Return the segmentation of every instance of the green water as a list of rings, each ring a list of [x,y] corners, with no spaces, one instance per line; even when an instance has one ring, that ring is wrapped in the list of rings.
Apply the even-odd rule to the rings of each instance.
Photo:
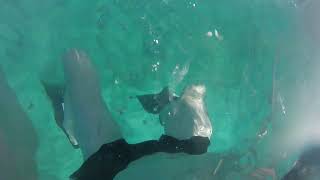
[[[261,1],[255,0],[189,0],[93,0],[89,1],[69,0],[1,0],[0,15],[0,63],[10,85],[16,93],[20,103],[32,122],[38,136],[38,144],[36,156],[38,180],[64,180],[82,163],[81,152],[72,148],[61,130],[57,127],[53,118],[53,111],[40,83],[40,79],[58,82],[63,82],[61,56],[67,48],[74,47],[84,49],[92,59],[100,77],[103,89],[103,96],[120,126],[125,138],[131,143],[157,138],[164,132],[156,116],[146,114],[136,100],[128,97],[139,94],[155,92],[168,85],[179,93],[188,84],[201,82],[207,86],[207,105],[214,129],[211,146],[208,151],[223,153],[231,151],[238,152],[246,152],[254,148],[258,153],[258,163],[261,167],[274,166],[279,174],[285,173],[291,165],[289,159],[279,162],[271,162],[270,157],[279,153],[274,151],[274,147],[279,146],[279,142],[272,143],[277,137],[273,132],[273,124],[283,117],[281,103],[274,101],[276,91],[288,92],[285,83],[291,84],[290,78],[293,73],[289,69],[293,66],[299,67],[299,63],[292,63],[301,56],[297,37],[300,33],[294,6],[289,2],[278,0]],[[260,138],[258,134],[263,134],[267,130],[268,134]],[[207,32],[213,32],[212,36],[208,36]]]

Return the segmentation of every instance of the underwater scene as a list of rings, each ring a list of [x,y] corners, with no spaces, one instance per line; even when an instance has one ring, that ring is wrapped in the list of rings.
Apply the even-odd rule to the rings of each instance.
[[[320,63],[320,21],[320,1],[312,0],[86,0],[0,0],[0,180],[203,180],[320,180],[320,119]]]

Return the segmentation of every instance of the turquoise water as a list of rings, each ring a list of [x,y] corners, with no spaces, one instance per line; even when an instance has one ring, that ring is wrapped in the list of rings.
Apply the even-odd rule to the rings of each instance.
[[[156,92],[168,85],[178,93],[187,85],[193,83],[204,83],[207,88],[207,105],[214,129],[211,145],[209,151],[215,153],[227,153],[231,151],[239,153],[257,152],[257,159],[255,163],[257,167],[273,167],[279,175],[284,174],[291,166],[295,151],[289,152],[285,150],[288,146],[283,141],[281,133],[287,124],[283,119],[289,117],[290,108],[284,105],[283,100],[289,103],[292,84],[297,77],[297,70],[303,63],[299,61],[307,49],[304,45],[309,40],[303,35],[294,1],[273,0],[269,1],[247,0],[236,1],[226,0],[114,0],[93,0],[89,1],[69,0],[15,1],[1,0],[0,46],[1,66],[22,107],[27,114],[35,129],[38,143],[35,157],[37,166],[38,180],[64,180],[82,163],[82,157],[79,151],[72,148],[61,130],[57,127],[53,118],[53,111],[41,85],[40,80],[63,82],[61,56],[66,49],[73,47],[84,49],[89,55],[98,72],[103,89],[103,96],[120,126],[125,138],[131,143],[157,138],[164,132],[156,116],[146,114],[136,100],[129,97],[139,94]],[[290,154],[282,160],[276,159],[285,152]],[[288,109],[284,114],[284,107]]]

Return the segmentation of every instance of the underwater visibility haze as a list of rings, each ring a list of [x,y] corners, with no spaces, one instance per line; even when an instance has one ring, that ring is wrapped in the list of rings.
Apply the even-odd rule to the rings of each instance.
[[[65,180],[80,167],[84,160],[80,150],[74,148],[62,128],[57,125],[55,113],[43,82],[54,84],[64,84],[68,81],[64,73],[63,56],[66,51],[72,48],[82,49],[88,55],[101,87],[101,96],[118,126],[124,139],[130,144],[159,139],[164,132],[158,115],[146,112],[136,96],[158,92],[167,87],[177,95],[181,95],[186,87],[193,84],[202,84],[206,90],[204,100],[207,112],[212,125],[211,143],[206,154],[198,155],[157,153],[132,162],[126,169],[118,173],[115,180],[172,180],[176,179],[187,180],[239,180],[281,179],[294,165],[301,153],[320,140],[319,106],[320,102],[319,70],[320,24],[317,19],[320,14],[320,3],[316,0],[102,0],[0,0],[0,176],[0,180]],[[82,86],[75,89],[78,93],[90,91],[84,77]],[[88,102],[80,104],[95,112],[99,111]],[[184,130],[182,125],[176,131]]]

